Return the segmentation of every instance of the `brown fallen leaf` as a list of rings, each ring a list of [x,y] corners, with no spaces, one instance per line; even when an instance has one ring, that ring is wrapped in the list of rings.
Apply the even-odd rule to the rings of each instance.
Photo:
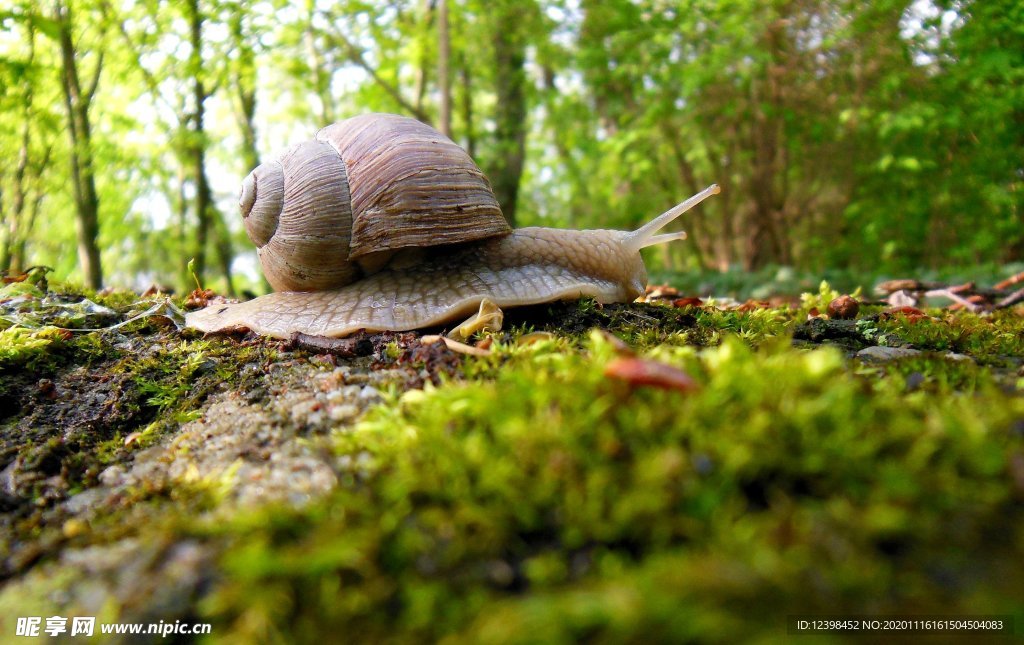
[[[598,332],[603,339],[609,344],[617,355],[630,357],[635,356],[635,351],[627,342],[617,336],[606,330],[598,330]]]
[[[689,392],[698,389],[698,384],[685,372],[673,366],[653,360],[627,357],[621,357],[613,360],[607,364],[604,370],[604,376],[623,381],[634,387],[641,386],[650,386],[662,389],[683,392]]]
[[[925,312],[917,308],[909,306],[903,306],[901,307],[896,307],[885,310],[883,313],[890,314],[900,314],[910,316],[926,316]]]
[[[904,315],[910,323],[915,323],[920,320],[929,316],[923,311],[914,307],[906,306],[901,307],[896,307],[888,309],[882,312],[880,316],[882,318],[889,318],[898,315]]]
[[[224,298],[216,294],[213,290],[209,289],[201,290],[197,288],[189,294],[184,304],[186,309],[199,308],[203,308],[212,303],[221,302],[225,302]]]
[[[760,301],[749,299],[747,301],[737,307],[736,306],[736,311],[747,312],[759,309],[764,309],[772,307],[768,301]]]
[[[673,306],[677,308],[681,308],[689,306],[694,306],[698,307],[703,306],[703,302],[700,298],[696,297],[685,297],[676,299],[672,301]]]
[[[154,283],[139,295],[143,298],[157,296],[163,294],[173,294],[175,289]]]
[[[46,274],[53,271],[53,268],[43,265],[35,265],[27,268],[23,271],[15,274],[11,274],[6,270],[0,272],[0,283],[4,284],[8,284],[28,281],[36,285],[41,291],[48,291],[48,283],[46,278]]]
[[[648,285],[645,290],[645,294],[648,300],[664,298],[675,298],[680,295],[678,289],[675,288],[668,285]]]
[[[528,346],[543,342],[549,341],[555,339],[555,335],[549,332],[539,331],[523,334],[517,339],[516,344],[522,346]]]

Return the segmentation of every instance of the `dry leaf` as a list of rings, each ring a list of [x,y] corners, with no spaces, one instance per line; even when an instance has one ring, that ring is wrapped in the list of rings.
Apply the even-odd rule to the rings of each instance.
[[[677,308],[681,308],[689,306],[694,306],[698,307],[703,306],[703,302],[700,298],[696,297],[685,297],[673,300],[673,306]]]
[[[680,369],[664,363],[645,359],[624,357],[615,359],[608,363],[604,370],[604,376],[624,381],[632,386],[650,386],[668,390],[687,392],[697,389],[698,385],[690,376]]]

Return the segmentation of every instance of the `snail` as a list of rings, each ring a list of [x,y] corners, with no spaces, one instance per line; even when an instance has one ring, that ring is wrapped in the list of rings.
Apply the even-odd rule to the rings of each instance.
[[[365,114],[322,128],[313,139],[291,147],[277,160],[261,164],[243,180],[239,203],[247,233],[258,249],[263,272],[275,292],[242,303],[213,305],[187,315],[186,325],[207,332],[246,328],[263,335],[287,339],[295,333],[339,337],[358,331],[410,330],[446,324],[468,315],[488,301],[502,308],[590,296],[601,302],[629,302],[643,294],[647,273],[639,252],[644,247],[685,238],[685,232],[656,234],[665,225],[720,189],[714,184],[634,231],[572,230],[536,227],[510,229],[484,175],[464,150],[429,126],[411,118],[384,114]]]

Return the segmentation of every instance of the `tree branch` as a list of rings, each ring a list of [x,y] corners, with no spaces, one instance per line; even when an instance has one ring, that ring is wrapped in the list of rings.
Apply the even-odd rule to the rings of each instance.
[[[431,121],[424,111],[418,108],[403,97],[397,88],[379,76],[377,72],[365,59],[360,49],[345,36],[338,28],[334,26],[332,21],[327,21],[332,27],[329,33],[345,47],[348,59],[365,70],[378,85],[397,103],[408,112],[424,123],[430,124]]]
[[[119,31],[134,59],[135,65],[143,76],[144,80],[149,88],[151,93],[157,101],[176,114],[179,114],[174,105],[160,93],[159,83],[153,74],[142,64],[141,55],[141,46],[133,41],[123,21],[117,20],[116,23]],[[102,12],[107,16],[112,10],[108,0],[103,0],[101,7]]]
[[[100,50],[92,77],[90,80],[84,95],[85,104],[91,104],[93,98],[97,90],[103,64],[104,60],[104,51]]]

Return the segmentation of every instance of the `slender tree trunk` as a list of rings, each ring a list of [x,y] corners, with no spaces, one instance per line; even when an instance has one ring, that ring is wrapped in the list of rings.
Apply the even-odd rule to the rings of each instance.
[[[176,179],[176,198],[175,203],[177,248],[185,252],[189,247],[188,199],[186,193],[188,179],[187,170],[187,160],[179,156],[178,161]],[[179,272],[179,285],[185,293],[189,292],[193,287],[194,282],[186,264],[181,264]],[[184,117],[179,117],[181,123]]]
[[[475,158],[476,150],[476,141],[473,108],[472,81],[471,71],[463,51],[459,56],[462,91],[461,100],[461,107],[465,146],[469,156]]]
[[[720,234],[717,239],[716,264],[720,271],[727,271],[737,259],[742,256],[741,242],[738,231],[741,226],[737,221],[738,198],[735,187],[731,184],[732,168],[732,160],[738,158],[741,153],[738,143],[737,125],[731,121],[726,127],[728,131],[721,139],[730,142],[727,149],[720,148],[718,142],[713,139],[705,139],[705,144],[709,150],[709,158],[713,160],[713,174],[721,188],[721,193],[709,207],[717,207],[719,212]]]
[[[26,103],[24,114],[25,119],[22,125],[22,138],[18,158],[13,177],[13,193],[8,225],[8,233],[0,259],[0,269],[4,269],[11,273],[18,273],[23,268],[16,252],[19,240],[26,236],[27,232],[23,229],[25,224],[24,220],[26,216],[26,180],[25,176],[29,161],[29,149],[31,141],[30,132],[30,109]]]
[[[192,167],[192,177],[196,192],[195,198],[196,230],[193,269],[200,281],[205,280],[208,242],[211,227],[210,212],[212,196],[205,170],[205,143],[197,138],[204,132],[204,103],[207,96],[202,76],[202,17],[199,11],[198,0],[188,0],[188,14],[190,29],[190,40],[192,48],[190,69],[194,77],[193,90],[193,112],[191,116],[191,128],[193,135],[189,142]]]
[[[429,72],[428,70],[429,62],[427,39],[425,36],[419,48],[414,89],[416,111],[423,111]],[[430,30],[432,7],[431,0],[420,0],[419,16],[422,32],[426,35]]]
[[[499,204],[510,225],[515,226],[519,186],[525,158],[526,117],[525,36],[520,12],[525,10],[522,3],[502,0],[493,7],[494,19],[492,23],[496,90],[495,125],[495,144],[496,154],[488,173]]]
[[[236,295],[232,274],[232,266],[234,257],[234,253],[229,229],[218,211],[213,218],[214,230],[214,239],[216,247],[218,263],[221,274],[224,278],[226,285],[226,290],[229,295]]]
[[[9,229],[11,222],[7,220],[4,210],[2,181],[5,174],[0,170],[0,219],[4,224],[0,229],[0,272],[9,272],[10,266],[13,241]]]
[[[26,247],[29,232],[33,229],[45,193],[38,190],[27,213],[26,218],[21,235],[17,238],[12,246],[11,257],[11,268],[12,272],[22,272],[28,265],[26,258]]]
[[[686,158],[684,149],[676,129],[669,121],[661,121],[661,128],[662,134],[669,143],[677,168],[679,180],[679,185],[668,192],[677,200],[690,194],[694,194],[703,188],[692,165]],[[707,257],[713,254],[713,240],[707,233],[707,227],[705,226],[706,214],[698,213],[684,223],[683,229],[693,232],[689,239],[692,244],[691,249],[699,264],[704,269],[707,265]],[[670,258],[670,253],[665,255]]]
[[[752,80],[751,97],[754,118],[751,123],[751,144],[754,160],[750,183],[753,206],[747,241],[746,260],[748,268],[756,269],[773,262],[788,263],[790,254],[783,229],[783,215],[785,199],[783,174],[789,169],[784,167],[782,151],[787,144],[780,115],[783,109],[780,85],[776,69],[783,64],[784,44],[784,21],[780,18],[770,23],[764,36],[764,44],[771,57],[763,72],[763,77]]]
[[[21,268],[16,252],[19,239],[28,234],[24,229],[26,186],[26,171],[29,165],[31,134],[33,91],[32,81],[27,77],[23,79],[21,139],[17,162],[13,176],[13,195],[11,207],[5,218],[4,235],[3,242],[0,246],[0,270],[13,274],[19,272]],[[26,64],[28,68],[32,68],[35,51],[35,31],[30,21],[27,26],[27,37],[29,48]]]
[[[98,244],[99,226],[98,215],[99,201],[95,186],[93,151],[91,145],[91,125],[88,112],[91,101],[96,89],[102,65],[102,56],[98,57],[92,81],[88,88],[81,87],[76,57],[77,52],[72,36],[72,18],[70,9],[60,0],[55,3],[55,17],[59,30],[58,34],[62,57],[62,82],[70,144],[70,154],[72,181],[76,211],[76,226],[79,261],[85,282],[91,288],[98,289],[102,287],[102,270]]]
[[[246,33],[242,8],[237,7],[230,17],[230,28],[235,49],[239,54],[232,74],[234,83],[238,109],[238,123],[242,138],[241,156],[246,172],[251,171],[259,164],[259,158],[255,125],[255,116],[257,101],[255,76],[256,70],[255,53],[251,44],[251,34]]]
[[[450,55],[449,21],[447,0],[437,0],[438,16],[438,82],[440,94],[439,117],[439,130],[447,137],[452,138],[451,123],[451,84],[449,64]]]
[[[194,111],[192,117],[192,144],[193,178],[196,189],[195,205],[197,217],[196,247],[194,268],[197,276],[203,278],[207,265],[207,249],[212,235],[215,242],[220,268],[225,281],[228,294],[235,295],[230,270],[232,259],[230,238],[217,228],[224,226],[213,202],[212,191],[206,171],[205,160],[206,145],[205,120],[205,100],[209,96],[204,81],[202,51],[203,42],[202,25],[204,20],[199,7],[199,0],[189,0],[188,13],[190,26],[191,66],[195,79],[193,86]]]

